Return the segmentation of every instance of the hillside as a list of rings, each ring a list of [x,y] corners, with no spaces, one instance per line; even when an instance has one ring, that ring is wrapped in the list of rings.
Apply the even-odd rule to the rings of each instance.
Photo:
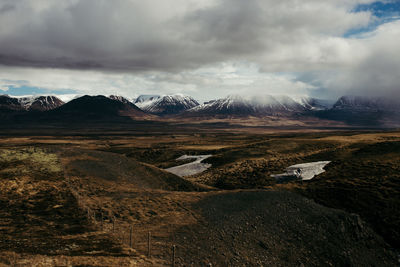
[[[65,166],[66,175],[78,177],[91,180],[92,182],[97,181],[96,183],[108,182],[117,183],[123,183],[138,189],[159,189],[177,191],[199,191],[206,190],[206,187],[195,184],[179,177],[148,164],[141,163],[133,159],[118,154],[107,152],[89,150],[75,149],[66,149],[58,152],[62,161]]]
[[[352,215],[336,210],[328,209],[302,197],[288,192],[265,191],[222,192],[208,196],[193,205],[200,211],[201,219],[198,224],[182,227],[176,235],[179,255],[179,264],[184,265],[192,262],[197,266],[210,263],[214,266],[328,266],[394,266],[395,259],[390,254],[382,240],[356,215]]]
[[[43,114],[42,115],[43,120],[55,120],[59,119],[69,121],[79,122],[88,120],[93,121],[105,122],[120,121],[128,121],[132,119],[142,119],[151,118],[151,116],[145,113],[133,104],[129,102],[128,103],[117,100],[111,99],[107,97],[99,95],[100,96],[87,96],[87,95],[72,100],[60,107]]]
[[[0,248],[0,264],[21,264],[28,263],[43,264],[51,260],[56,264],[100,266],[108,265],[169,266],[171,262],[171,248],[176,245],[175,262],[178,266],[184,265],[201,266],[209,264],[213,266],[242,266],[267,265],[282,266],[307,264],[316,265],[347,265],[364,266],[370,264],[375,265],[396,266],[397,259],[386,243],[359,217],[345,212],[324,207],[294,193],[271,190],[252,190],[197,192],[201,188],[147,164],[143,164],[118,154],[93,150],[94,140],[90,143],[82,142],[86,149],[79,148],[77,143],[66,149],[62,144],[42,147],[10,148],[0,150],[1,178],[0,204],[4,207],[1,211],[0,221],[2,225]],[[151,232],[151,256],[148,255],[148,237]],[[129,238],[131,230],[133,234],[133,244]]]

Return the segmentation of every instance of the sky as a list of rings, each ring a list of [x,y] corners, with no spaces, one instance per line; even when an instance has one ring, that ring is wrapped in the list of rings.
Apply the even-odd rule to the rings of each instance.
[[[114,94],[132,98],[142,94],[187,94],[201,101],[225,97],[232,94],[257,95],[263,94],[302,95],[328,99],[334,99],[342,95],[398,97],[400,93],[400,0],[280,0],[145,0],[63,0],[0,0],[0,94],[18,95],[60,95],[65,101],[76,95]]]

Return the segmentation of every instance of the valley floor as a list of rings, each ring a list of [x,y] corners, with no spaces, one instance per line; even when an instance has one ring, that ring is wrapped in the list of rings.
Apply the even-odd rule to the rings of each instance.
[[[209,132],[145,133],[121,133],[101,131],[81,134],[64,132],[51,135],[36,134],[4,135],[0,140],[0,266],[170,266],[173,260],[177,266],[249,266],[398,266],[398,255],[394,252],[400,248],[400,212],[397,208],[400,204],[400,132],[343,131],[339,132],[258,131],[230,131]],[[309,181],[294,181],[278,185],[270,175],[283,172],[287,166],[312,161],[332,161],[325,167],[326,171]],[[183,155],[213,155],[203,161],[213,166],[204,172],[182,178],[162,170],[181,164],[175,159]]]

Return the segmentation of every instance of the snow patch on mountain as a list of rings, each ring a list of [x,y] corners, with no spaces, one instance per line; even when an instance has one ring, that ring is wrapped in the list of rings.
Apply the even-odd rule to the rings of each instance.
[[[334,101],[331,100],[321,99],[305,96],[301,96],[303,97],[294,97],[294,100],[306,108],[306,109],[314,111],[322,110],[326,110],[332,108]]]
[[[303,112],[313,110],[319,110],[326,109],[326,106],[316,99],[305,97],[294,97],[283,95],[266,95],[245,96],[237,95],[230,95],[225,98],[210,101],[189,110],[192,113],[211,113],[230,115],[274,115]]]
[[[28,97],[23,97],[17,98],[19,102],[23,109],[28,110],[30,110],[45,111],[54,109],[64,104],[62,100],[55,96],[26,96]]]
[[[194,99],[192,97],[180,94],[173,94],[175,95],[153,96],[148,95],[146,96],[140,96],[136,99],[135,103],[138,107],[147,112],[160,115],[176,114],[181,112],[192,108],[200,104]]]
[[[158,99],[162,97],[159,95],[141,95],[135,99],[134,104],[138,106],[139,107],[148,105],[149,103]]]

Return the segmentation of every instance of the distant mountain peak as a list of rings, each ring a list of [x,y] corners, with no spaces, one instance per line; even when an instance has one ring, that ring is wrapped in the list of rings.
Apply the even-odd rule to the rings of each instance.
[[[166,115],[177,114],[184,111],[192,108],[200,104],[194,99],[192,97],[181,94],[174,94],[172,95],[165,95],[161,96],[153,95],[140,96],[136,99],[135,104],[140,108],[145,111],[153,114],[162,115]]]
[[[21,104],[17,98],[14,98],[4,94],[5,95],[0,95],[0,110],[9,111],[20,111],[24,110],[24,108]]]
[[[124,103],[133,103],[130,101],[126,98],[122,96],[118,95],[109,95],[108,98]]]
[[[54,109],[63,105],[64,103],[62,100],[55,96],[34,96],[16,97],[12,97],[8,95],[2,95],[0,101],[0,105],[2,109],[16,110],[23,111],[46,111]]]
[[[62,100],[55,96],[33,96],[31,97],[23,97],[18,99],[21,104],[24,108],[25,110],[29,110],[44,111],[51,110],[59,107],[65,104]]]
[[[160,98],[162,96],[158,95],[141,95],[133,102],[138,105],[138,104],[146,102],[155,100]]]

